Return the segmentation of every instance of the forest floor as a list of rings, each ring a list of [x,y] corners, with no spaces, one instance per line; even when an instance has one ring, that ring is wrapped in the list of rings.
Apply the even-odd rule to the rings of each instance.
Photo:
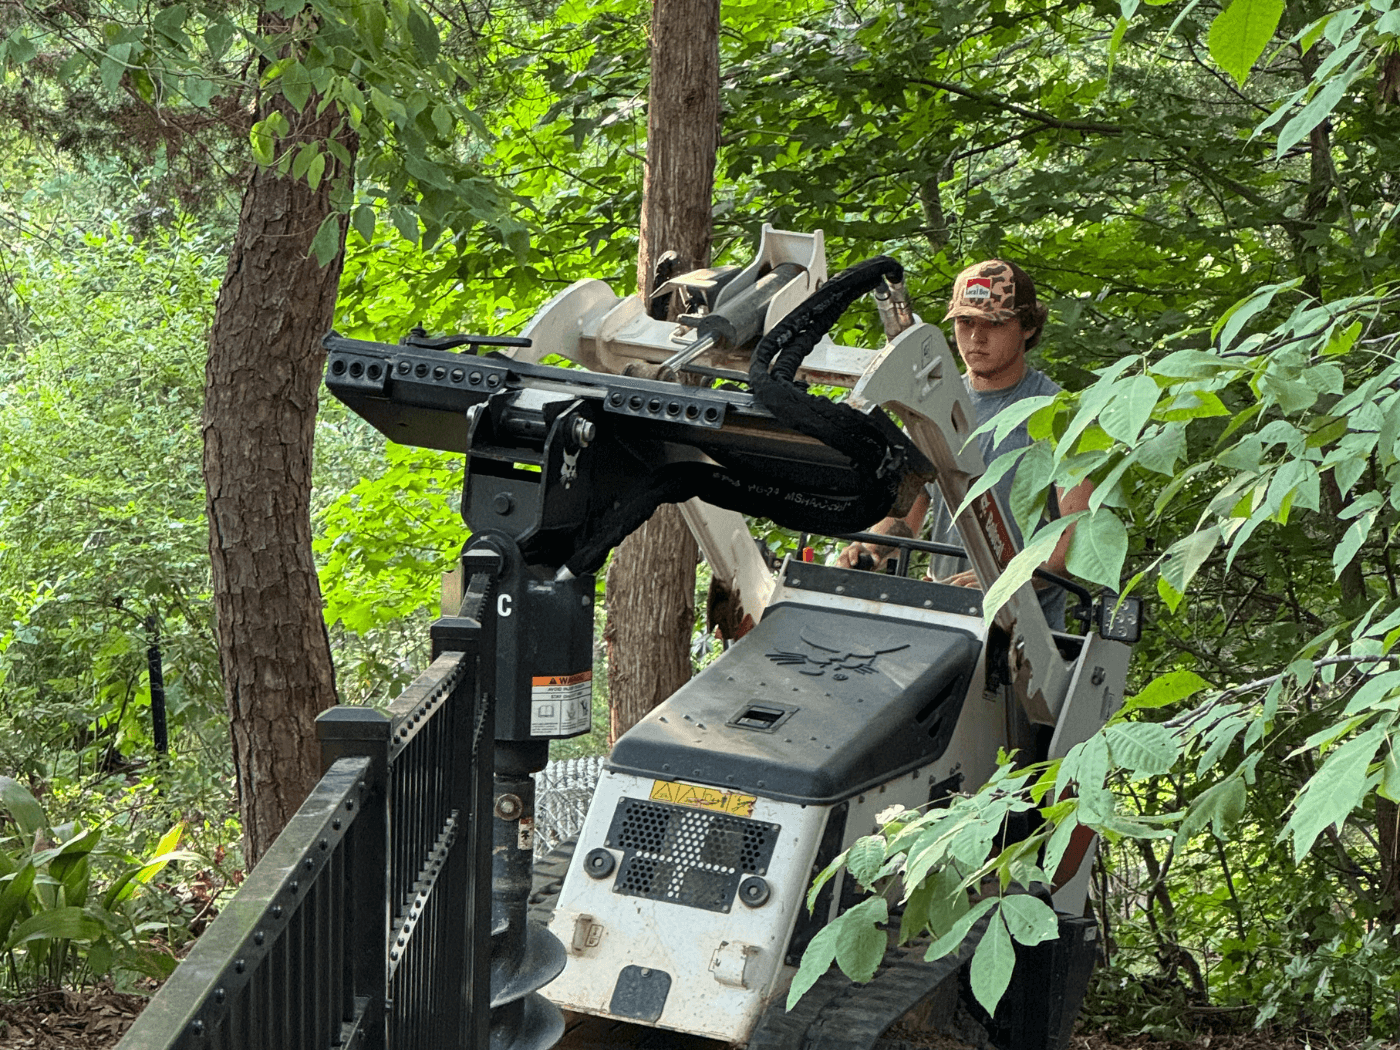
[[[0,1005],[0,1050],[109,1050],[115,1046],[147,1001],[147,997],[103,988],[78,992],[49,992]],[[1073,1036],[1068,1050],[1296,1050],[1300,1048],[1328,1046],[1329,1050],[1346,1050],[1346,1044],[1320,1040],[1301,1033],[1277,1030],[1261,1032],[1198,1033],[1193,1040],[1165,1041],[1144,1037],[1080,1031]],[[966,1045],[950,1038],[911,1030],[902,1032],[897,1026],[887,1034],[894,1041],[915,1050],[972,1050]],[[1398,1044],[1370,1044],[1378,1050]]]

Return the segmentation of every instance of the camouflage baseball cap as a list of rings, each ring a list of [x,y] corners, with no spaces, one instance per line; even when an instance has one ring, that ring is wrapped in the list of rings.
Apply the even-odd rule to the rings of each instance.
[[[1013,263],[998,259],[991,259],[969,266],[958,275],[944,320],[960,316],[979,317],[998,322],[1024,316],[1028,307],[1034,307],[1036,300],[1034,283],[1026,273]]]

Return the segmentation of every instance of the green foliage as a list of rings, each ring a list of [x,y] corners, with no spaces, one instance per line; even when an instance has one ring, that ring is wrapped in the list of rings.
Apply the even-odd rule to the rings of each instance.
[[[0,808],[9,813],[12,834],[0,840],[0,945],[6,961],[0,977],[13,994],[41,986],[57,987],[121,973],[167,976],[176,962],[156,937],[169,931],[166,923],[144,921],[136,897],[172,862],[203,859],[197,854],[178,849],[185,825],[178,822],[161,837],[150,856],[138,858],[105,838],[102,830],[69,823],[52,827],[36,799],[14,779],[0,776]]]

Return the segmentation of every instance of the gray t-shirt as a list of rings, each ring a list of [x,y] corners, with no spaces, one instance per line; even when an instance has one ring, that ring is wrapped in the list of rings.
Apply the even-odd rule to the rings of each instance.
[[[1028,368],[1025,375],[1016,385],[1001,390],[984,392],[968,388],[978,427],[1009,406],[1025,398],[1058,393],[1062,389],[1040,371]],[[951,514],[935,485],[929,485],[930,505],[928,517],[928,532],[930,540],[962,546],[962,538],[953,524]],[[997,446],[993,447],[993,432],[978,434],[977,441],[985,463],[989,465],[1001,454],[1031,445],[1032,440],[1028,432],[1027,422],[1023,421],[1011,430]],[[1063,630],[1065,626],[1065,594],[1061,588],[1052,586],[1036,592],[1051,629]],[[1006,514],[1008,527],[1018,546],[1024,546],[1022,534],[1010,511],[1010,495],[1016,471],[1013,467],[995,483],[994,489]],[[931,572],[937,578],[942,579],[971,568],[968,560],[951,556],[936,555],[932,557]]]

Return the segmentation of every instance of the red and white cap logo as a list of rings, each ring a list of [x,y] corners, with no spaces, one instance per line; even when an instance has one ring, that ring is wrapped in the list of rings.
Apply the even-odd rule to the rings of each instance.
[[[991,296],[991,277],[969,277],[966,281],[964,292],[964,298],[969,301],[979,303],[989,300]]]

